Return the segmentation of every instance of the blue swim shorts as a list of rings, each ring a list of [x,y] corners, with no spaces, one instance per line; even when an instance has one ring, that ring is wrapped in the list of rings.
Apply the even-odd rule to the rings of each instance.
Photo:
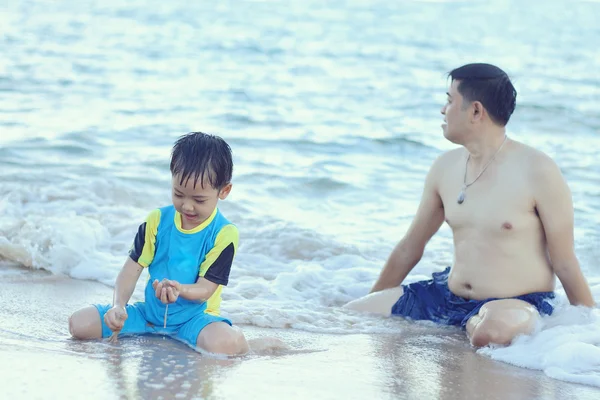
[[[484,300],[470,300],[455,295],[448,289],[448,277],[451,267],[447,267],[444,271],[432,273],[432,279],[413,283],[408,285],[403,285],[404,293],[392,307],[392,315],[399,316],[415,320],[429,320],[441,324],[465,327],[471,317],[478,314],[481,307],[486,303],[499,298],[491,298]],[[549,315],[553,313],[553,306],[547,301],[555,297],[554,292],[536,292],[512,298],[525,301],[536,307],[539,313]]]
[[[157,325],[149,322],[146,317],[146,304],[143,302],[138,302],[131,305],[127,305],[126,309],[128,317],[118,337],[140,334],[158,334],[167,335],[184,342],[196,348],[197,338],[202,329],[211,323],[216,322],[224,322],[232,326],[232,323],[227,319],[222,317],[209,314],[203,312],[196,315],[186,322],[181,324],[169,325],[168,317],[166,329],[162,323]],[[112,332],[104,322],[104,314],[113,306],[109,305],[94,305],[99,312],[102,325],[102,337],[105,338],[111,336]]]

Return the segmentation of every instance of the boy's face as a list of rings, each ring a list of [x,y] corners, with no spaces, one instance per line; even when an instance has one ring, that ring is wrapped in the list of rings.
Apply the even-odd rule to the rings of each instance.
[[[232,186],[231,182],[224,187],[220,191],[214,188],[207,182],[202,186],[198,181],[195,186],[193,176],[189,179],[185,180],[181,184],[181,175],[172,176],[172,201],[175,208],[181,215],[182,228],[188,230],[195,228],[206,220],[211,215],[215,208],[219,199],[224,200],[228,195]]]

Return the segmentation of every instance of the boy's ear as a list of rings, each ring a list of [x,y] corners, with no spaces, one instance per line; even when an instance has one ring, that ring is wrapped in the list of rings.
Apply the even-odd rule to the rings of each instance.
[[[219,199],[224,200],[229,194],[232,188],[232,183],[229,183],[226,185],[220,190],[219,195]]]

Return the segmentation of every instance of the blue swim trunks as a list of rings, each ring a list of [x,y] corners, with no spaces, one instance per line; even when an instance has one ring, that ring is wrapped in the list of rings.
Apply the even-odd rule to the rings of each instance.
[[[392,307],[392,315],[400,316],[415,320],[429,320],[441,324],[465,327],[471,317],[478,314],[481,307],[486,303],[499,298],[491,298],[484,300],[471,300],[454,295],[449,289],[448,284],[449,266],[444,271],[432,273],[432,279],[413,283],[408,285],[403,285],[404,293]],[[539,313],[549,315],[553,313],[553,306],[547,301],[555,297],[554,292],[536,292],[512,298],[525,301],[536,307]]]
[[[203,328],[214,322],[224,322],[232,326],[232,324],[228,319],[202,312],[199,313],[184,323],[170,324],[167,317],[167,325],[164,329],[164,321],[154,321],[151,314],[147,313],[147,304],[142,302],[126,305],[128,317],[119,335],[126,336],[140,334],[158,334],[167,335],[184,342],[195,348],[197,342],[197,338]],[[102,325],[102,337],[105,338],[112,336],[112,332],[108,326],[104,323],[104,315],[112,306],[107,304],[105,305],[94,305],[100,314],[100,318]]]

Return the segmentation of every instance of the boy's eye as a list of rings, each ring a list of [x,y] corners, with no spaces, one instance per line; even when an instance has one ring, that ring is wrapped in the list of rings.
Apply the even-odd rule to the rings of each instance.
[[[184,197],[182,195],[178,193],[174,193],[175,197],[179,198]]]
[[[206,201],[202,200],[196,200],[194,201],[198,204],[202,204]]]

